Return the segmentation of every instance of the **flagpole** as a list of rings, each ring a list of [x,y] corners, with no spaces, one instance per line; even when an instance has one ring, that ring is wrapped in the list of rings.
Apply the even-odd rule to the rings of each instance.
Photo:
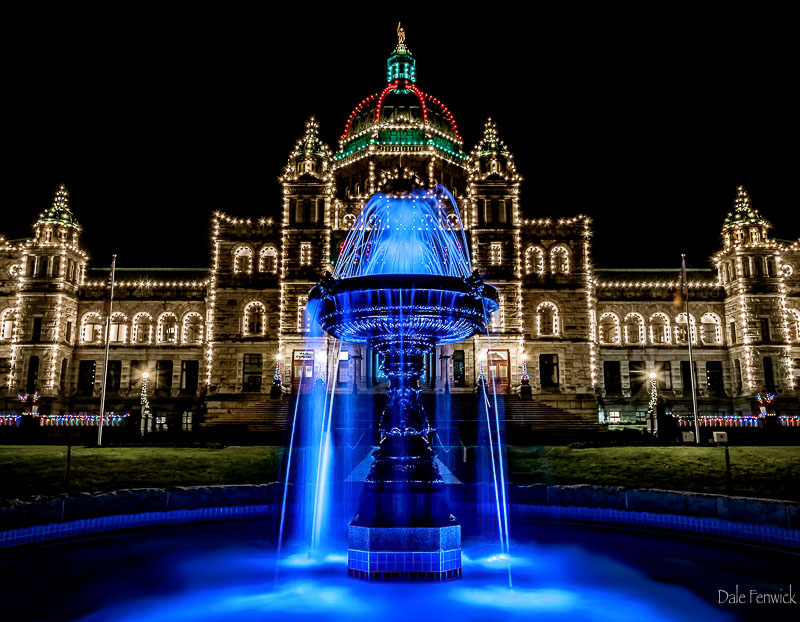
[[[699,425],[699,416],[697,402],[696,382],[693,358],[692,341],[692,330],[691,317],[689,313],[689,289],[686,274],[685,254],[682,254],[681,275],[687,326],[687,338],[691,386],[694,421],[696,443],[700,444]]]
[[[102,389],[101,395],[97,442],[98,446],[102,445],[102,440],[103,422],[106,394],[109,356],[110,338],[110,322],[112,311],[114,288],[116,254],[112,255],[110,291],[108,308],[108,312],[106,317],[105,338],[105,348]]]

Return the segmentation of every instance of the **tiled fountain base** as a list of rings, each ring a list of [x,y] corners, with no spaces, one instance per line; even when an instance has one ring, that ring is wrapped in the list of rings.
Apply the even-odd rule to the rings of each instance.
[[[350,525],[348,539],[348,576],[369,581],[435,582],[461,578],[461,542],[459,525],[450,525],[443,527],[371,527]]]

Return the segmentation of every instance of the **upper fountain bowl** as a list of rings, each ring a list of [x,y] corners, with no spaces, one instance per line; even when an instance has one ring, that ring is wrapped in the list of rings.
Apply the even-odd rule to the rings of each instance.
[[[356,220],[344,243],[333,276],[324,278],[311,292],[310,303],[317,305],[316,316],[323,330],[345,341],[372,344],[383,350],[403,344],[403,349],[414,348],[425,351],[436,345],[458,342],[484,330],[491,314],[498,309],[498,296],[495,288],[485,284],[472,270],[465,236],[455,200],[445,188],[438,186],[432,191],[405,189],[396,194],[378,193],[371,198]]]

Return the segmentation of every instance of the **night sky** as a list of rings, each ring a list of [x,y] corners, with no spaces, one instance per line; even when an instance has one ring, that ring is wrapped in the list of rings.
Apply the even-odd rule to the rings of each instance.
[[[719,229],[741,183],[749,190],[754,205],[774,224],[773,236],[792,240],[800,235],[796,204],[798,133],[794,36],[789,19],[774,14],[764,28],[754,14],[653,14],[614,12],[597,5],[590,14],[570,5],[562,13],[420,14],[421,10],[300,13],[203,12],[195,5],[180,13],[146,13],[129,6],[115,14],[52,13],[15,21],[5,62],[4,169],[0,233],[9,239],[27,236],[39,213],[49,205],[57,184],[66,183],[93,266],[106,266],[116,251],[119,266],[207,267],[210,215],[215,209],[240,217],[279,216],[280,188],[277,179],[308,115],[317,115],[324,139],[335,149],[349,112],[362,98],[384,87],[385,60],[395,46],[397,20],[402,20],[409,47],[417,60],[418,86],[444,101],[455,115],[468,152],[477,141],[486,117],[493,116],[523,175],[522,200],[525,216],[556,217],[585,213],[594,217],[594,258],[598,267],[677,267],[684,251],[691,266],[704,267],[719,244]]]

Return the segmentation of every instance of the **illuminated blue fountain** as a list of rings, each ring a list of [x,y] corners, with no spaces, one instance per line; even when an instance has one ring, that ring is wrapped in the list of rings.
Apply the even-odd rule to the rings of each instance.
[[[437,345],[459,342],[485,330],[490,314],[498,308],[497,292],[472,271],[467,245],[455,200],[442,185],[429,192],[413,188],[401,180],[385,193],[374,194],[360,214],[344,243],[334,274],[325,277],[312,291],[310,299],[323,330],[343,341],[370,345],[384,356],[384,370],[391,383],[379,426],[380,441],[357,512],[348,529],[348,574],[368,580],[439,581],[461,577],[461,526],[451,514],[444,493],[444,483],[434,459],[430,436],[432,428],[419,400],[419,379],[424,369],[424,357]]]

